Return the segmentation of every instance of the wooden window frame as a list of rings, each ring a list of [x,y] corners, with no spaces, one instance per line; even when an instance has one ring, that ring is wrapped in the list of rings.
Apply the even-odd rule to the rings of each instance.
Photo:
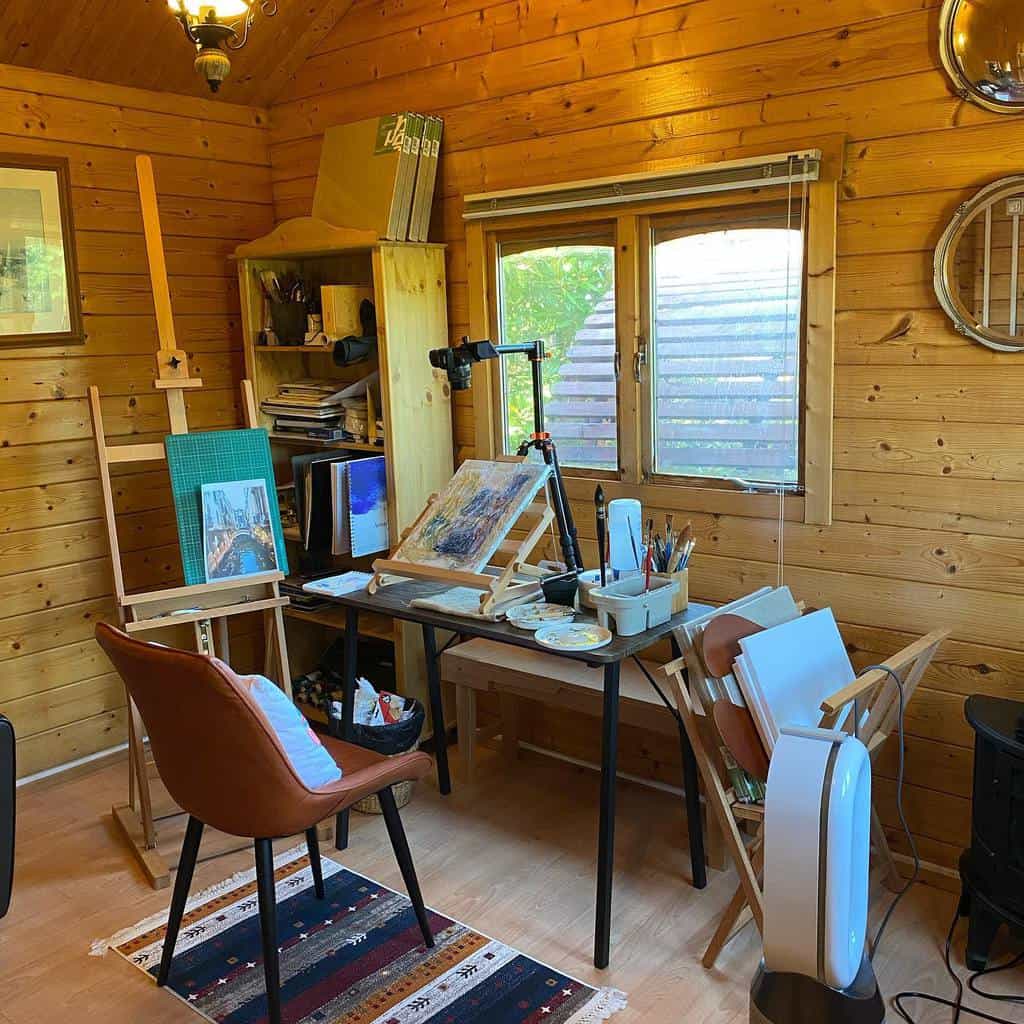
[[[768,485],[746,491],[724,480],[643,476],[643,386],[635,381],[634,366],[645,346],[650,303],[643,293],[643,281],[650,281],[651,219],[668,214],[777,201],[788,196],[784,185],[737,193],[713,193],[679,199],[559,213],[468,221],[466,231],[470,329],[474,338],[497,337],[496,277],[499,241],[518,237],[531,240],[592,235],[594,224],[615,224],[616,341],[620,367],[617,395],[619,472],[567,468],[564,476],[571,501],[592,501],[593,481],[601,480],[608,498],[631,496],[663,509],[772,518],[779,516],[778,490]],[[839,159],[829,159],[827,179],[808,183],[801,411],[803,493],[787,493],[783,499],[785,519],[829,526],[832,518],[832,476],[835,324],[835,280]],[[477,457],[492,458],[502,452],[500,372],[488,361],[475,368],[472,396]]]
[[[488,232],[486,243],[487,249],[489,326],[484,334],[474,334],[475,339],[486,336],[497,341],[501,340],[500,328],[501,300],[499,292],[499,261],[507,245],[514,251],[518,242],[523,249],[574,244],[589,244],[616,247],[615,221],[607,218],[593,218],[582,224],[568,225],[552,228],[511,228]],[[502,371],[503,359],[495,360],[489,380],[490,394],[489,414],[494,421],[494,447],[487,457],[503,454],[503,439],[506,431]],[[618,472],[561,464],[563,476],[602,480],[619,478]],[[616,265],[614,279],[617,293],[618,269]],[[621,426],[617,443],[621,443]],[[618,345],[619,333],[617,328],[616,337]]]
[[[659,242],[700,235],[714,228],[724,226],[731,230],[738,224],[752,226],[764,222],[779,222],[778,212],[787,206],[786,202],[764,196],[750,197],[739,196],[734,204],[721,207],[705,215],[671,214],[641,218],[642,246],[642,282],[646,285],[642,293],[642,321],[647,343],[648,378],[641,390],[641,410],[642,454],[641,477],[643,483],[670,485],[681,484],[698,487],[768,490],[778,493],[779,484],[751,481],[749,488],[739,487],[736,482],[723,477],[660,473],[655,470],[655,390],[652,372],[657,359],[654,324],[654,303],[656,284],[653,259],[656,247]],[[796,482],[784,484],[782,489],[795,495],[804,494],[804,457],[805,381],[803,372],[806,352],[806,288],[801,293],[800,319],[798,328],[799,364],[797,405],[799,410],[798,437],[798,478]],[[805,277],[807,241],[805,233],[801,281]]]

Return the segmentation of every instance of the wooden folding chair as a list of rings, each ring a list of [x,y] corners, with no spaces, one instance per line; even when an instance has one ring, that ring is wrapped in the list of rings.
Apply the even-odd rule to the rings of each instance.
[[[684,676],[686,658],[682,657],[663,667],[675,689],[675,698],[703,778],[707,800],[723,833],[725,845],[736,867],[741,883],[725,910],[701,961],[706,968],[712,968],[725,944],[752,919],[763,934],[764,903],[761,883],[764,806],[738,802],[716,765],[715,755],[706,738],[714,733],[714,726],[697,695],[689,693]],[[820,727],[835,728],[848,706],[854,705],[841,728],[857,734],[867,747],[872,763],[898,725],[900,696],[887,671],[873,668],[822,702]],[[909,702],[918,684],[948,632],[940,629],[921,638],[883,662],[901,680],[905,705]],[[874,806],[871,824],[872,843],[883,878],[888,886],[896,888],[903,883]],[[757,824],[756,835],[748,845],[739,828],[739,822],[745,820]]]

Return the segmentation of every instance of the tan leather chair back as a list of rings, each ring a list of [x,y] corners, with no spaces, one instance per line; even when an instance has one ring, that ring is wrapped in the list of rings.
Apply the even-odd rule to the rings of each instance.
[[[245,692],[245,685],[227,665],[215,658],[139,641],[103,622],[96,629],[97,640],[119,672],[144,721],[159,774],[169,792],[181,808],[208,825],[234,835],[266,838],[292,834],[297,824],[296,812],[317,800],[296,775],[276,735]]]

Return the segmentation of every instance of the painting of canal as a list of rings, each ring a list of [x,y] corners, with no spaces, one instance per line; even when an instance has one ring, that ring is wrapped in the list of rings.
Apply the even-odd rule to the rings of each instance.
[[[202,485],[202,501],[205,565],[207,582],[237,578],[278,569],[278,565],[265,480],[249,480]]]

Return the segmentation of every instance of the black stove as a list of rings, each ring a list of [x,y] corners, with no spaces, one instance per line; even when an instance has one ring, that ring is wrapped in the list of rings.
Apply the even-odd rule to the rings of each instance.
[[[970,916],[966,961],[971,970],[982,970],[987,964],[989,950],[1001,924],[1006,923],[1024,932],[1024,702],[974,695],[965,702],[965,716],[976,733],[973,790],[972,846],[959,859],[962,883],[961,912]]]

